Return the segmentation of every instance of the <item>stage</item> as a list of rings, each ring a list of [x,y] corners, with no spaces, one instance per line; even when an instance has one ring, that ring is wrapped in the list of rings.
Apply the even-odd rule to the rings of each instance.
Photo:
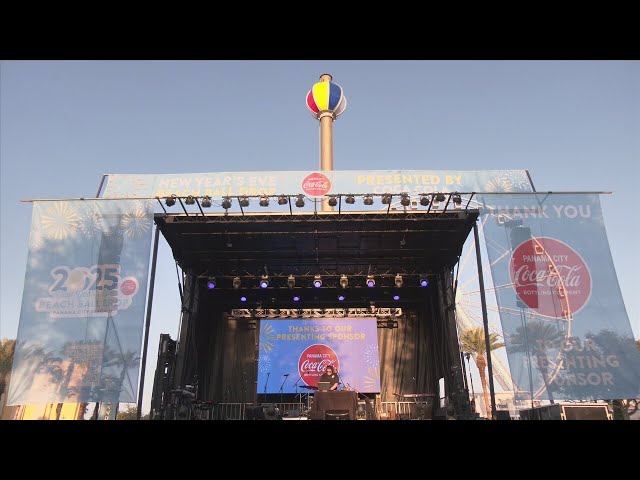
[[[461,412],[469,412],[468,396],[464,388],[454,312],[455,268],[465,241],[478,218],[478,210],[462,208],[431,211],[396,206],[385,211],[324,211],[279,213],[189,214],[155,214],[156,225],[171,247],[178,266],[183,271],[181,326],[178,340],[169,348],[161,348],[152,401],[153,418],[174,418],[181,393],[189,385],[192,391],[185,400],[223,405],[212,418],[245,418],[246,406],[281,404],[280,410],[307,410],[314,419],[313,406],[306,407],[292,398],[287,402],[258,386],[259,338],[264,321],[356,318],[364,316],[377,319],[380,389],[356,396],[349,417],[356,419],[357,401],[371,400],[367,418],[410,418],[409,403],[402,395],[426,395],[440,399],[439,380],[444,378],[450,399]],[[433,401],[429,402],[429,417],[433,417]],[[269,285],[260,289],[260,282],[266,279]],[[417,417],[426,418],[422,407]],[[320,278],[321,286],[315,289],[313,285]],[[366,286],[372,278],[375,286]]]

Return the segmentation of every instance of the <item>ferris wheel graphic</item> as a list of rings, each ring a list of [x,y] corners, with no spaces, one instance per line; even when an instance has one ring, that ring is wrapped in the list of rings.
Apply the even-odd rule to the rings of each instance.
[[[494,378],[504,391],[513,391],[515,399],[535,401],[553,399],[548,387],[562,371],[563,352],[560,346],[571,337],[573,316],[576,309],[562,273],[563,266],[556,262],[550,250],[556,240],[530,234],[532,228],[524,226],[522,221],[506,212],[488,207],[485,202],[472,200],[470,206],[480,209],[481,215],[478,224],[481,251],[487,252],[489,259],[483,254],[482,274],[484,279],[489,331],[503,341],[514,352],[519,352],[519,362],[511,354],[508,360],[505,348],[494,350],[491,355]],[[475,249],[474,239],[470,236],[465,244],[458,265],[458,277],[456,289],[456,315],[459,332],[473,328],[483,326],[479,284],[479,273],[474,259]],[[545,259],[545,277],[553,287],[544,300],[544,306],[536,304],[537,298],[527,298],[514,275],[513,253],[526,246],[534,259]],[[508,281],[494,282],[491,271],[510,272]],[[509,324],[508,329],[503,329],[505,323]],[[486,230],[490,230],[490,234],[485,236]],[[500,230],[504,235],[497,235]]]

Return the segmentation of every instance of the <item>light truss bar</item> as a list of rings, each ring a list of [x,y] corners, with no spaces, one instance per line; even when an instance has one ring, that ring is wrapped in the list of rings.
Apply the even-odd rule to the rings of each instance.
[[[367,317],[386,318],[398,318],[403,316],[402,308],[373,307],[367,308],[327,308],[305,309],[265,309],[261,308],[251,309],[232,309],[230,316],[237,318],[343,318],[363,318]]]

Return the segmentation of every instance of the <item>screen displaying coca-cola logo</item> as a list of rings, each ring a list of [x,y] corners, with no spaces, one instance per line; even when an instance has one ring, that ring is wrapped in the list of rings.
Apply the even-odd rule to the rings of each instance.
[[[545,237],[536,238],[534,237],[523,242],[514,249],[510,262],[510,276],[517,295],[524,304],[541,315],[554,318],[568,318],[585,306],[590,297],[592,289],[592,280],[588,266],[579,254],[568,245],[556,239]]]
[[[298,366],[299,374],[303,382],[312,387],[316,387],[320,378],[325,371],[326,367],[330,365],[333,366],[335,372],[339,372],[339,360],[337,354],[329,346],[322,344],[314,344],[306,348],[299,357]]]
[[[302,184],[302,188],[305,193],[309,196],[314,197],[320,197],[327,194],[331,188],[331,182],[328,177],[321,173],[316,172],[309,175],[303,179]]]

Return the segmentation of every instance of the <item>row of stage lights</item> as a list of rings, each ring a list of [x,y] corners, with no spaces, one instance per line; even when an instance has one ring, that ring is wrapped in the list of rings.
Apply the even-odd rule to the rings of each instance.
[[[262,275],[259,282],[259,287],[263,289],[269,288],[270,283],[269,275]],[[313,288],[321,288],[323,284],[322,275],[315,275],[312,284]],[[365,285],[370,288],[374,288],[376,284],[375,275],[367,275]],[[217,282],[215,277],[208,277],[206,283],[207,289],[212,290],[216,288]],[[400,288],[404,285],[403,275],[397,274],[394,279],[394,281],[396,288]],[[349,282],[348,276],[343,274],[340,278],[340,286],[344,289],[348,288]],[[427,276],[419,276],[418,287],[427,287],[429,283]],[[295,287],[296,279],[294,275],[289,275],[287,279],[287,286],[291,289]],[[240,277],[234,277],[232,283],[233,288],[237,289],[241,288],[242,284]]]
[[[435,209],[439,207],[440,202],[444,202],[446,198],[445,194],[441,193],[435,193],[433,194],[421,194],[419,200],[420,205],[424,206],[428,206]],[[259,197],[259,207],[268,207],[270,202],[270,198],[277,198],[278,205],[287,205],[289,202],[289,196],[285,195],[273,196],[263,195]],[[393,197],[393,194],[367,194],[363,195],[363,204],[369,206],[373,205],[374,201],[373,196],[382,196],[381,203],[384,205],[390,205]],[[210,196],[197,197],[193,196],[188,196],[183,198],[186,205],[194,205],[199,197],[200,198],[199,205],[205,208],[210,208],[213,204]],[[462,205],[462,200],[461,195],[454,193],[449,195],[455,209],[459,209]],[[406,208],[411,205],[411,196],[405,192],[400,195],[400,204]],[[226,196],[222,198],[221,207],[226,210],[232,208],[232,197]],[[237,197],[239,206],[243,208],[249,207],[250,201],[248,196]],[[305,195],[296,195],[295,206],[302,209],[305,205]],[[174,206],[178,197],[173,195],[165,198],[165,204],[169,207]],[[334,207],[338,205],[338,200],[342,195],[328,197],[328,205]],[[356,195],[350,194],[345,196],[345,203],[351,205],[355,204]]]
[[[298,294],[292,296],[292,301],[296,303],[300,302],[302,297]],[[342,294],[338,294],[340,295],[337,295],[337,300],[341,302],[346,300],[346,295]],[[247,296],[242,295],[239,299],[241,303],[246,303],[248,300]],[[395,301],[399,301],[401,297],[400,296],[400,295],[396,293],[391,297]]]

